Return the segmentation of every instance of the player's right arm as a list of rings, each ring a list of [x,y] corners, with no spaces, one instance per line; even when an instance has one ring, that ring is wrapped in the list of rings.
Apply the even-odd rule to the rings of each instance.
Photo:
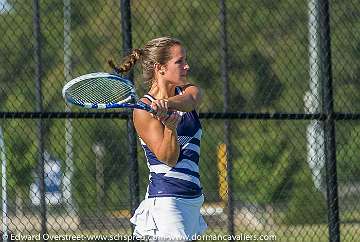
[[[179,120],[179,117],[177,113],[173,114],[163,123],[154,117],[149,112],[138,109],[133,110],[133,119],[135,128],[137,133],[140,137],[160,161],[171,167],[175,166],[180,154],[180,147],[178,142],[177,135],[176,127]],[[150,103],[146,99],[140,100],[148,104]]]

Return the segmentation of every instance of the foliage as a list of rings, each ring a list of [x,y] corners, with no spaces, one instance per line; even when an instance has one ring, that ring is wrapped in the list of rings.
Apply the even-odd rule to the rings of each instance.
[[[309,169],[305,168],[305,172],[297,172],[294,178],[294,188],[291,194],[288,203],[288,207],[285,214],[284,222],[288,224],[321,224],[326,223],[327,219],[327,213],[326,202],[323,194],[316,190],[313,185]]]
[[[342,131],[344,130],[348,131],[346,137],[339,137],[337,144],[338,148],[337,157],[337,165],[339,173],[338,178],[342,181],[346,181],[350,177],[357,176],[360,172],[360,163],[359,154],[356,150],[360,141],[360,126],[355,123],[354,122],[351,129],[347,127],[345,128],[339,125],[338,129]],[[344,131],[340,133],[345,133]]]
[[[286,193],[289,193],[286,190],[287,183],[292,180],[293,174],[298,162],[301,161],[300,157],[295,157],[292,155],[293,149],[288,142],[286,135],[282,135],[287,131],[282,130],[279,123],[270,124],[260,123],[258,125],[248,124],[243,126],[250,125],[257,130],[256,134],[244,134],[243,139],[239,140],[239,147],[244,147],[240,151],[240,159],[234,161],[234,170],[237,175],[234,179],[238,186],[236,189],[238,199],[242,201],[254,202],[262,204],[267,204],[277,202],[282,198],[287,198]],[[246,136],[251,135],[251,140]],[[241,128],[246,130],[246,127]],[[286,194],[280,194],[281,192]],[[248,189],[250,187],[253,189]]]

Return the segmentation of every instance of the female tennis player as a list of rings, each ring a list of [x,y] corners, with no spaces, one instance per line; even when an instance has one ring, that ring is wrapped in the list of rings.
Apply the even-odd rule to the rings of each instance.
[[[150,105],[156,111],[155,115],[142,110],[133,110],[133,116],[134,124],[146,157],[150,172],[148,189],[145,198],[137,209],[130,221],[135,225],[134,235],[142,238],[146,237],[153,241],[167,241],[171,240],[186,241],[197,235],[201,235],[205,230],[207,226],[200,212],[204,199],[200,182],[199,169],[200,142],[202,131],[197,111],[201,101],[201,93],[198,87],[189,83],[187,79],[189,68],[186,59],[186,53],[180,41],[169,37],[161,37],[150,41],[141,49],[134,49],[118,68],[120,72],[128,72],[137,61],[141,62],[144,80],[150,84],[150,91],[139,100]],[[171,115],[167,114],[172,111]]]

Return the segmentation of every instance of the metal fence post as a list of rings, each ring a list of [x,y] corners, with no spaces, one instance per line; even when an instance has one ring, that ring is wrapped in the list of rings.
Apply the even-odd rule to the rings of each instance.
[[[131,210],[131,214],[134,214],[135,210],[139,204],[139,176],[137,154],[137,139],[132,119],[132,112],[129,112],[127,124],[128,130],[129,149],[130,161],[129,171],[130,173],[129,178],[130,200]],[[123,47],[123,52],[125,56],[132,48],[131,15],[131,11],[130,0],[121,0],[121,23]],[[133,73],[132,71],[128,74],[129,79],[133,81]]]
[[[42,52],[41,54],[42,43],[40,25],[40,11],[39,0],[33,0],[33,10],[34,14],[33,19],[34,32],[35,42],[34,56],[35,62],[35,70],[36,92],[36,112],[43,112],[42,81]],[[47,217],[46,211],[45,188],[44,160],[44,138],[43,121],[41,118],[37,121],[38,143],[38,173],[39,179],[40,201],[41,229],[41,234],[43,235],[47,233],[46,223]]]
[[[66,154],[64,174],[63,181],[63,197],[65,204],[67,212],[70,216],[76,213],[75,205],[73,199],[73,176],[74,172],[73,149],[73,127],[71,119],[65,119],[65,140]],[[63,0],[64,8],[63,6],[64,26],[64,73],[65,81],[68,82],[72,79],[72,50],[71,46],[72,42],[71,33],[71,0]],[[65,112],[70,112],[70,108],[66,104],[65,108]]]
[[[340,241],[339,216],[338,193],[336,162],[336,151],[335,130],[335,126],[333,102],[332,76],[331,61],[331,42],[330,35],[329,0],[319,0],[320,14],[320,46],[321,44],[320,52],[322,69],[323,97],[322,108],[327,117],[324,122],[325,136],[325,150],[326,172],[327,194],[328,213],[329,233],[329,241],[333,242]]]
[[[9,228],[8,221],[8,212],[7,185],[7,178],[6,173],[7,169],[7,163],[5,149],[5,145],[4,136],[2,128],[2,125],[0,125],[0,152],[1,172],[1,176],[2,174],[1,181],[1,185],[2,207],[1,205],[2,211],[2,234],[1,232],[2,237],[2,241],[4,242],[8,241],[8,226]]]
[[[322,86],[321,79],[322,74],[320,65],[321,61],[320,55],[319,34],[319,25],[320,27],[319,18],[319,12],[320,12],[318,0],[309,0],[308,5],[308,10],[309,48],[308,46],[309,54],[309,91],[306,92],[304,98],[305,108],[305,112],[313,114],[322,112],[321,108]],[[324,168],[325,164],[324,145],[324,129],[323,122],[319,120],[312,120],[307,127],[307,161],[310,169],[311,169],[314,186],[325,195],[325,183],[321,172]]]
[[[220,40],[221,72],[221,78],[223,82],[223,93],[224,101],[223,112],[226,113],[229,111],[229,87],[228,64],[228,49],[226,21],[226,4],[225,0],[220,0],[220,17],[219,15],[220,23]],[[227,118],[224,122],[224,142],[227,148],[226,160],[227,180],[228,187],[227,212],[228,223],[227,228],[229,235],[235,235],[234,226],[234,206],[232,190],[233,185],[232,172],[232,159],[230,131],[230,122]]]

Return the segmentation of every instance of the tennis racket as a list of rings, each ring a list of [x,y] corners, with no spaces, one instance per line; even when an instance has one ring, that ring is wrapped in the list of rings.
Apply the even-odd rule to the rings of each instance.
[[[136,90],[132,82],[118,75],[100,72],[82,75],[68,82],[62,89],[62,94],[66,102],[71,105],[75,105],[89,109],[103,109],[122,108],[139,109],[147,111],[154,114],[156,113],[149,105],[137,100]]]

